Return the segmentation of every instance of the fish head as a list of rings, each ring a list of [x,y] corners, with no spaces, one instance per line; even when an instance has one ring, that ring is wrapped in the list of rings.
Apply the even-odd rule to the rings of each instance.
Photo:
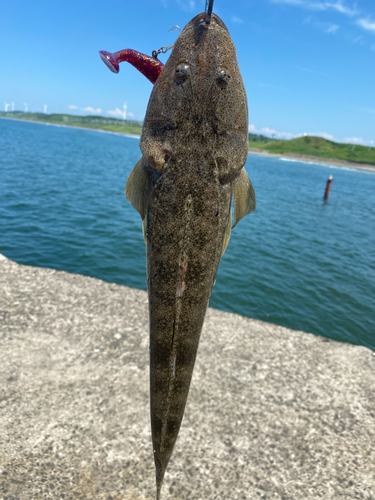
[[[248,114],[246,92],[238,65],[235,46],[225,25],[217,15],[213,14],[209,25],[205,24],[205,12],[192,19],[185,27],[175,43],[172,53],[155,83],[148,105],[140,145],[143,155],[150,166],[161,172],[172,157],[210,156],[219,171],[219,176],[223,183],[230,182],[244,165],[247,157],[247,136]]]

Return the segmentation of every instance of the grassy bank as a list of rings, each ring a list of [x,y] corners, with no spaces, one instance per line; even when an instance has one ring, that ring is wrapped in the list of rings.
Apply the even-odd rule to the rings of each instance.
[[[275,154],[285,154],[290,153],[308,156],[313,156],[321,158],[344,160],[350,162],[358,163],[375,164],[375,147],[371,147],[351,144],[346,144],[333,142],[320,137],[310,136],[305,136],[289,140],[274,140],[270,141],[269,138],[264,138],[268,141],[259,139],[255,140],[250,134],[249,141],[249,147]]]
[[[262,151],[278,155],[291,153],[306,156],[310,156],[328,159],[342,160],[355,163],[371,164],[375,164],[375,147],[371,147],[358,145],[333,142],[320,137],[310,136],[304,136],[289,140],[275,140],[262,135],[253,134],[249,134],[249,147]],[[11,112],[0,112],[0,117],[20,119],[23,120],[86,128],[126,134],[132,134],[141,135],[143,122],[113,118],[108,118],[101,116],[80,116],[68,114],[59,114],[27,113],[19,111],[13,111]]]
[[[11,112],[0,112],[0,117],[18,119],[36,122],[48,123],[58,125],[62,125],[107,131],[112,132],[140,135],[142,130],[142,122],[112,118],[108,118],[100,116],[80,116],[68,114],[55,114],[33,113],[26,113],[19,111],[15,111]]]

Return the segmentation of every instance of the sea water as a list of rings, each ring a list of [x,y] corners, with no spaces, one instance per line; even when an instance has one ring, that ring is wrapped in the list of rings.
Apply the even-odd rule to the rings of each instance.
[[[242,220],[233,230],[227,250],[220,264],[210,303],[212,307],[343,341],[375,348],[375,174],[367,171],[250,155],[245,166],[257,194],[257,210]],[[140,156],[139,141],[135,138],[114,134],[5,119],[0,119],[0,252],[19,263],[69,271],[132,287],[146,289],[145,247],[142,234],[140,217],[125,199],[124,189],[129,173]],[[328,203],[322,201],[328,175],[334,176]]]

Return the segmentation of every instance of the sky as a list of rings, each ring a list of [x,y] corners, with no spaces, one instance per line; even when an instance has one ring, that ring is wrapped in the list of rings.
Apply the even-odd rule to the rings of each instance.
[[[225,23],[236,46],[239,64],[247,93],[249,108],[249,131],[287,139],[305,134],[322,136],[331,140],[375,146],[375,1],[361,0],[355,3],[344,0],[215,0],[213,10]],[[150,55],[154,49],[173,44],[179,32],[169,28],[178,25],[182,28],[205,8],[205,0],[66,0],[62,2],[38,0],[1,0],[0,55],[0,109],[13,109],[26,110],[43,112],[45,104],[47,113],[96,114],[121,118],[125,102],[128,119],[143,120],[153,84],[128,63],[121,63],[119,74],[112,74],[99,58],[98,50],[116,51],[128,47]],[[164,63],[169,53],[159,57]]]

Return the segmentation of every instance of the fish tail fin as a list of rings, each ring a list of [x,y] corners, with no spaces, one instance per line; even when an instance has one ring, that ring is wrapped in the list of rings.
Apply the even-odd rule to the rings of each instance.
[[[157,466],[156,471],[156,500],[161,500],[161,490],[163,482],[165,470],[165,468],[162,472]]]
[[[162,483],[158,484],[157,483],[156,499],[156,500],[160,500],[161,498],[161,489]]]

